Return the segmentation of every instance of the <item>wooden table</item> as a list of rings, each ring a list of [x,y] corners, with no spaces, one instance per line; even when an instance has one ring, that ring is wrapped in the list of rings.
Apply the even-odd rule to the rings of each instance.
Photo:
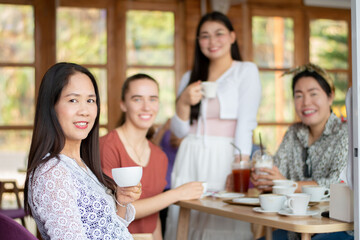
[[[198,200],[181,201],[176,203],[180,208],[177,235],[177,240],[187,240],[188,238],[189,223],[190,217],[190,210],[196,210],[207,213],[252,223],[262,225],[266,227],[266,240],[272,240],[272,232],[273,228],[281,229],[289,231],[301,233],[301,240],[310,240],[313,233],[323,233],[343,231],[353,230],[353,223],[347,223],[334,220],[327,218],[321,217],[320,213],[328,209],[328,203],[322,203],[311,208],[311,210],[319,210],[319,214],[311,217],[301,217],[303,218],[296,217],[282,216],[278,214],[273,214],[257,213],[252,210],[253,206],[234,205],[226,203],[220,200],[209,197]]]

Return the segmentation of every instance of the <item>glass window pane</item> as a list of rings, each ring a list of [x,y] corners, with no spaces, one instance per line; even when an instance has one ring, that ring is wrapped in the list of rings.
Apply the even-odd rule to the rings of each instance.
[[[35,99],[34,94],[35,94],[34,77],[34,69],[30,67],[0,67],[0,88],[3,94],[0,94],[0,125],[26,125],[33,124],[34,116]]]
[[[319,19],[317,20],[312,20],[310,23],[310,61],[319,65],[324,68],[329,69],[335,69],[333,68],[342,69],[348,69],[348,53],[349,49],[348,44],[348,27],[346,21],[340,21],[325,19]]]
[[[28,6],[0,4],[0,62],[17,63],[34,63],[34,15],[32,6]]]
[[[334,80],[335,90],[335,98],[332,105],[333,112],[339,117],[344,116],[342,117],[346,117],[345,99],[348,88],[348,75],[345,73],[330,73],[330,74]]]
[[[20,187],[22,187],[24,183],[25,177],[25,173],[18,170],[24,170],[27,166],[27,161],[28,153],[30,146],[32,131],[30,130],[7,130],[5,131],[0,131],[0,166],[1,164],[0,173],[1,178],[16,179]]]
[[[132,65],[170,66],[174,65],[174,12],[156,11],[146,11],[132,10],[127,12],[126,19],[126,37],[127,59],[127,64]]]
[[[293,19],[289,18],[277,17],[264,17],[256,16],[252,18],[252,24],[253,52],[254,60],[259,67],[270,68],[285,68],[292,67],[294,62],[294,26]]]
[[[261,133],[261,137],[262,143],[263,145],[270,154],[274,155],[276,152],[288,128],[288,126],[258,126],[254,131],[254,144],[260,145],[259,138],[259,133]]]
[[[258,111],[257,120],[260,122],[293,122],[295,118],[294,113],[294,108],[291,84],[292,79],[288,76],[281,76],[282,72],[279,71],[275,72],[271,71],[260,72],[260,76],[262,87],[262,96],[260,106]]]
[[[100,115],[100,124],[107,124],[108,122],[108,108],[107,101],[108,103],[107,96],[107,72],[105,69],[95,68],[89,68],[89,70],[94,76],[97,82],[98,88],[99,88],[100,100],[100,105],[101,103],[100,110],[101,110]]]
[[[108,129],[106,128],[100,128],[99,131],[99,135],[100,137],[106,135],[108,133]]]
[[[105,64],[107,57],[107,46],[106,23],[106,10],[102,9],[78,8],[59,7],[57,11],[57,61],[69,61],[81,64]]]
[[[159,84],[160,88],[160,107],[159,112],[156,119],[156,123],[160,124],[165,123],[167,119],[173,116],[175,109],[175,75],[173,70],[146,69],[131,68],[127,70],[127,77],[139,73],[143,73],[147,74],[156,79]]]

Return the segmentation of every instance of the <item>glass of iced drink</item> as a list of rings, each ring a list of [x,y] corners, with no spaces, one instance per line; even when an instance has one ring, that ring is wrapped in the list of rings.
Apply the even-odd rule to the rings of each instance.
[[[273,157],[265,151],[258,150],[254,152],[252,158],[253,165],[255,169],[255,173],[258,175],[267,175],[269,174],[260,170],[262,168],[267,168],[271,169],[273,166]],[[270,186],[265,185],[261,185],[257,188],[266,188]],[[264,181],[264,179],[260,179],[257,181]]]
[[[242,161],[238,162],[233,162],[232,167],[233,181],[234,191],[236,192],[243,193],[247,193],[249,184],[250,175],[250,171],[251,167],[250,162],[246,161]]]

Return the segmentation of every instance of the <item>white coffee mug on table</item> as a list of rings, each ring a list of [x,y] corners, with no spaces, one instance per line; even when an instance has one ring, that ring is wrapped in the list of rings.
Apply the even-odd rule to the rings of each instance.
[[[279,179],[277,180],[273,180],[274,186],[281,186],[296,187],[296,188],[298,187],[298,183],[292,180],[283,179]]]
[[[311,195],[310,200],[311,201],[320,201],[330,196],[330,189],[322,186],[314,185],[305,185],[303,186],[302,187],[302,192]]]
[[[301,193],[293,193],[295,194],[290,194],[285,197],[287,197],[286,204],[287,206],[291,211],[294,215],[305,215],[307,211],[308,204],[310,199],[310,195],[309,194]]]
[[[276,194],[261,194],[260,196],[259,194],[259,199],[261,207],[264,211],[274,212],[278,212],[283,206],[286,199],[286,197],[282,195]]]

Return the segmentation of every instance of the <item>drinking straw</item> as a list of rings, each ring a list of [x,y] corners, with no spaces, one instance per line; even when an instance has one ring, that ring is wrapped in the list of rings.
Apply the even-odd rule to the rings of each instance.
[[[259,132],[260,145],[261,157],[263,154],[263,147],[261,137],[261,133]]]
[[[230,144],[236,149],[239,151],[240,155],[240,161],[242,161],[241,149],[235,145],[235,144],[231,142]]]

